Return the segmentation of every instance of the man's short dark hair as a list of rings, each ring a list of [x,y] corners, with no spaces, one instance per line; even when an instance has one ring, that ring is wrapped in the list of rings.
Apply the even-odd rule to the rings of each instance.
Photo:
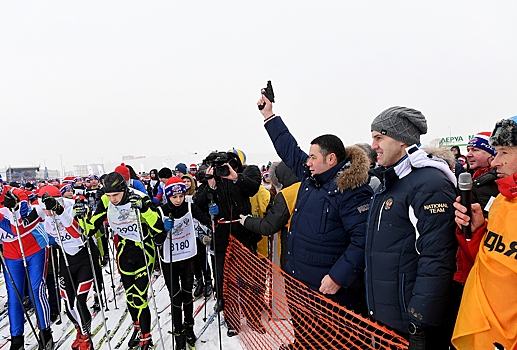
[[[324,157],[325,157],[331,153],[335,154],[337,159],[337,163],[341,162],[346,158],[345,149],[344,145],[340,138],[334,135],[330,134],[326,134],[316,137],[311,143],[311,145],[317,144],[320,148],[320,151]]]

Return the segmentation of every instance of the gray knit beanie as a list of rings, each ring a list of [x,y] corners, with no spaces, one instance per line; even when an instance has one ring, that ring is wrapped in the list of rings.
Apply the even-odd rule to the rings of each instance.
[[[371,131],[377,131],[392,138],[410,145],[416,144],[420,143],[420,135],[427,133],[427,125],[425,117],[421,112],[411,108],[395,106],[387,109],[374,119],[371,125]]]

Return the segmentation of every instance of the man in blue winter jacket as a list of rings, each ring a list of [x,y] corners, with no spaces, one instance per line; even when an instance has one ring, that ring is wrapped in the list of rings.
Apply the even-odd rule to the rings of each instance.
[[[419,148],[420,135],[427,133],[427,121],[420,111],[404,107],[392,107],[382,112],[371,124],[372,138],[372,147],[378,154],[377,161],[380,166],[373,171],[380,179],[381,185],[374,195],[371,203],[366,238],[366,298],[369,316],[396,330],[408,338],[411,350],[437,349],[449,349],[450,335],[442,328],[450,286],[456,266],[455,261],[456,246],[454,212],[456,177],[444,160],[429,155]]]
[[[288,236],[288,260],[284,270],[312,290],[319,291],[337,303],[359,312],[362,310],[365,235],[367,215],[372,192],[369,186],[369,163],[365,152],[357,146],[351,146],[346,150],[341,140],[335,135],[322,135],[313,140],[308,154],[301,150],[280,117],[273,114],[271,102],[264,96],[257,102],[266,106],[260,111],[264,117],[265,127],[279,156],[301,181]],[[297,333],[298,318],[294,307],[290,307],[297,342],[302,341]],[[297,292],[286,290],[288,299],[293,300],[288,294]]]

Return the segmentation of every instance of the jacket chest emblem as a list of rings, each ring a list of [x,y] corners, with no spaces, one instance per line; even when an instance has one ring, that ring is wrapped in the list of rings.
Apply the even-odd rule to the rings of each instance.
[[[389,210],[393,204],[393,198],[389,198],[385,201],[384,206],[384,210]]]

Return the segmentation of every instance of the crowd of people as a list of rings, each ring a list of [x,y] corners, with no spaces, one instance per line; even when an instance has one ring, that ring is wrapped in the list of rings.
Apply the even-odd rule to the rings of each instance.
[[[37,315],[40,349],[53,349],[51,323],[60,317],[61,296],[68,316],[78,330],[72,349],[91,350],[91,314],[86,302],[89,290],[94,286],[95,294],[94,313],[102,309],[102,268],[108,264],[113,247],[134,330],[127,343],[130,348],[150,349],[154,343],[151,334],[151,312],[148,301],[151,274],[162,271],[171,300],[176,350],[195,346],[193,300],[216,293],[215,311],[239,312],[224,306],[223,283],[227,249],[232,235],[253,253],[261,252],[264,237],[279,234],[281,253],[279,263],[286,273],[345,308],[377,321],[409,340],[409,349],[517,349],[517,337],[514,287],[517,274],[517,244],[511,219],[517,195],[517,116],[499,121],[492,132],[479,132],[468,144],[466,157],[457,149],[451,150],[422,146],[419,137],[427,132],[427,120],[419,110],[403,107],[388,108],[371,121],[372,143],[345,147],[340,137],[329,134],[318,136],[311,142],[308,153],[302,150],[280,116],[274,115],[271,102],[264,96],[259,100],[266,130],[281,160],[263,167],[247,164],[245,154],[237,149],[209,154],[201,165],[180,163],[174,168],[152,169],[146,177],[135,173],[132,167],[123,163],[107,175],[58,179],[21,186],[0,184],[0,229],[3,251],[1,256],[7,290],[12,350],[24,348],[24,297],[27,293]],[[300,311],[290,307],[295,340],[280,349],[310,349],[316,346],[302,336]],[[457,177],[467,171],[473,178],[471,208],[460,202]],[[253,330],[264,334],[262,323],[251,316],[254,305],[241,305],[244,316]],[[227,337],[239,334],[241,325],[228,322]],[[471,227],[471,236],[464,233],[466,226]]]

